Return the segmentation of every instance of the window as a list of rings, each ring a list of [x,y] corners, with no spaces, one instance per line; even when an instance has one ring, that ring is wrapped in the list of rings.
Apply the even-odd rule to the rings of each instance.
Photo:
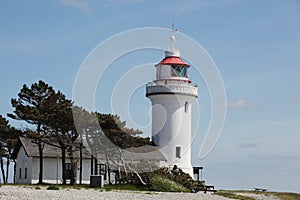
[[[187,68],[185,66],[181,65],[172,65],[172,69],[171,76],[180,77],[187,77]]]
[[[186,113],[188,113],[188,111],[189,103],[187,102],[185,102],[185,108],[184,108]]]
[[[24,178],[27,179],[27,168],[25,168],[25,173]]]
[[[19,168],[19,179],[22,179],[22,170],[23,169]]]
[[[97,169],[96,173],[100,175],[103,175],[104,176],[104,180],[106,180],[106,174],[107,170],[106,169],[106,165],[104,164],[97,164]]]
[[[181,147],[176,147],[176,158],[181,158]]]

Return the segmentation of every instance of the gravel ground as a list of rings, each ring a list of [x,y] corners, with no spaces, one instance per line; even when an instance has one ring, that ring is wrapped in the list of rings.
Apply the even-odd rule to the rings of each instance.
[[[72,189],[50,190],[46,190],[46,187],[42,187],[41,189],[36,189],[32,186],[24,187],[26,186],[2,186],[0,189],[0,200],[12,200],[16,199],[21,200],[75,200],[83,199],[112,200],[132,200],[136,199],[141,200],[148,200],[152,199],[159,200],[196,200],[202,199],[203,200],[228,200],[228,198],[223,197],[209,193],[205,194],[201,193],[168,193],[148,192],[144,192],[136,191],[138,192],[124,191],[111,191],[107,192],[98,190],[90,189]]]
[[[199,192],[197,193],[163,193],[159,192],[123,191],[103,191],[92,189],[73,189],[47,190],[46,187],[39,187],[42,189],[35,189],[35,186],[19,186],[5,185],[0,188],[0,200],[42,200],[79,200],[84,199],[107,200],[132,200],[136,199],[141,200],[148,200],[152,199],[159,200],[200,200],[226,200],[230,199],[210,193],[205,194]],[[261,195],[248,193],[236,193],[240,195],[252,197],[258,200],[281,200],[278,198],[273,196],[269,196],[262,194]]]

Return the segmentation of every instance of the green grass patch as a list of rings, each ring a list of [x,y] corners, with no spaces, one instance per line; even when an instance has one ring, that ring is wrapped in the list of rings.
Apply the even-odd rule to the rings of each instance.
[[[106,191],[117,190],[121,190],[138,191],[149,191],[149,189],[147,187],[143,186],[138,186],[130,184],[116,184],[114,185],[103,185],[105,186],[101,189],[104,189]]]
[[[156,176],[152,178],[150,182],[150,190],[164,192],[189,192],[186,188],[179,184],[166,178],[160,177],[161,176]]]
[[[282,200],[299,200],[300,198],[300,194],[296,193],[292,193],[280,192],[268,192],[265,194],[270,195],[276,196],[278,197]]]
[[[251,200],[255,199],[251,197],[247,197],[236,194],[237,193],[249,193],[253,194],[271,196],[275,196],[281,199],[282,200],[300,200],[300,194],[296,193],[282,192],[261,192],[242,190],[234,190],[226,191],[222,190],[217,192],[214,194],[218,195],[234,199],[247,200]]]
[[[255,198],[243,196],[242,195],[238,195],[234,193],[226,191],[219,191],[215,193],[217,195],[233,199],[244,200],[255,200]]]
[[[55,185],[51,185],[46,189],[49,190],[59,190],[60,189],[59,186]]]

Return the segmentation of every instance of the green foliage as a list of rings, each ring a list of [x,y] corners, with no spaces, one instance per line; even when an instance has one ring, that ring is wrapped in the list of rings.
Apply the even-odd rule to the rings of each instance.
[[[3,182],[6,183],[7,183],[9,174],[9,170],[4,171],[4,159],[5,157],[6,165],[9,166],[10,165],[10,161],[13,151],[14,148],[17,142],[18,137],[23,134],[22,133],[22,132],[9,125],[9,122],[5,118],[0,115],[0,166],[2,177]]]
[[[34,130],[29,130],[26,134],[27,137],[31,139],[32,142],[37,144],[38,146],[40,161],[39,183],[41,184],[43,181],[43,148],[44,140],[48,139],[47,129],[47,125],[52,118],[53,120],[53,113],[55,113],[55,107],[52,105],[55,105],[57,101],[57,96],[53,88],[41,80],[37,83],[32,84],[30,88],[25,84],[23,86],[21,90],[18,94],[18,99],[11,99],[11,104],[14,109],[13,113],[6,114],[11,118],[17,120],[22,120],[34,126]]]
[[[55,101],[54,97],[55,93],[54,89],[43,81],[38,81],[40,82],[32,84],[30,88],[24,83],[22,90],[18,94],[18,99],[12,99],[11,102],[13,108],[15,108],[13,114],[8,114],[8,116],[14,119],[19,120],[23,120],[29,123],[37,126],[37,132],[41,131],[41,126],[46,122],[48,117],[48,113],[52,105]]]
[[[186,173],[184,173],[181,169],[176,166],[175,165],[171,171],[170,170],[166,168],[160,168],[159,170],[155,171],[151,174],[152,178],[154,176],[159,176],[170,180],[181,185],[186,188],[186,189],[191,190],[193,189],[197,191],[205,189],[203,183],[198,181],[194,181],[190,175]]]
[[[182,172],[182,170],[174,166],[174,169],[170,171],[168,168],[159,168],[158,170],[151,172],[139,173],[140,176],[146,184],[149,189],[155,191],[179,191],[177,192],[196,190],[196,191],[203,190],[204,186],[203,182],[195,181],[191,178],[189,174]],[[131,184],[135,186],[141,187],[145,187],[141,182],[137,175],[133,173],[129,173],[121,172],[120,179],[117,173],[116,180],[117,182],[122,183]]]
[[[115,115],[107,114],[102,114],[97,112],[93,114],[97,117],[98,123],[99,124],[101,128],[101,130],[109,140],[111,142],[115,145],[123,149],[132,147],[136,147],[148,145],[153,145],[149,138],[147,138],[137,137],[142,133],[141,131],[132,129],[125,127],[126,123],[125,121],[121,121],[119,116]]]
[[[49,190],[59,190],[60,188],[56,185],[51,185],[46,189]]]
[[[179,184],[166,178],[165,178],[158,176],[154,176],[150,181],[150,189],[154,191],[169,192],[188,192],[188,190],[186,188]]]

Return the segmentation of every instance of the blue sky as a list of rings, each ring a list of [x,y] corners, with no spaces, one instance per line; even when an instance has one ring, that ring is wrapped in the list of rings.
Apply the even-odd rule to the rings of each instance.
[[[29,85],[41,79],[45,81],[71,98],[73,86],[79,67],[91,50],[101,42],[114,34],[134,28],[149,27],[170,28],[173,18],[179,31],[191,37],[204,47],[217,65],[225,85],[227,97],[227,116],[223,132],[214,150],[203,160],[197,159],[197,151],[209,122],[210,112],[210,100],[204,81],[191,69],[190,74],[194,83],[199,84],[199,102],[201,114],[200,127],[193,145],[193,165],[204,165],[203,175],[206,181],[223,189],[251,189],[255,187],[265,187],[271,190],[300,192],[300,88],[300,2],[296,0],[277,1],[239,0],[209,1],[201,0],[179,1],[113,0],[73,0],[29,1],[1,0],[0,5],[0,82],[1,86],[0,101],[0,113],[4,116],[12,110],[9,99],[15,98],[24,83]],[[107,84],[114,84],[130,67],[147,63],[158,63],[163,57],[163,51],[145,50],[140,52],[129,54],[116,61],[109,69],[103,80],[109,80],[100,86],[96,96],[98,110],[102,112],[111,112],[110,101],[112,87]],[[133,95],[130,101],[129,109],[133,119],[142,126],[151,122],[148,113],[151,103],[144,95],[144,89],[142,85]],[[168,44],[168,34],[166,40],[166,49]],[[15,126],[20,124],[11,121]],[[153,78],[155,72],[153,67]]]

